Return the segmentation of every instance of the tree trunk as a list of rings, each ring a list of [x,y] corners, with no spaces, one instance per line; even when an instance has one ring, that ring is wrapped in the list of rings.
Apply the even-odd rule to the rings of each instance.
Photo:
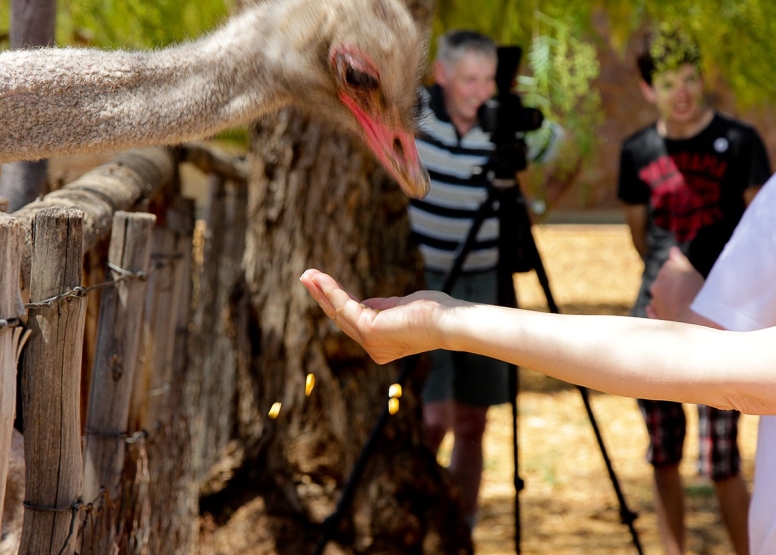
[[[332,511],[400,370],[399,365],[377,366],[324,316],[297,280],[308,266],[330,271],[358,296],[403,294],[422,287],[420,258],[410,244],[406,197],[367,154],[353,147],[349,138],[334,136],[318,124],[287,110],[254,130],[252,137],[252,176],[248,209],[249,228],[244,263],[251,318],[244,343],[252,346],[249,369],[241,369],[238,423],[245,452],[244,466],[218,500],[221,506],[231,491],[244,490],[248,480],[260,494],[229,524],[238,528],[241,517],[254,523],[244,536],[245,548],[238,545],[233,531],[229,546],[235,551],[252,546],[251,553],[311,553],[326,531],[324,520]],[[419,369],[411,375],[400,401],[400,411],[389,418],[327,553],[467,553],[472,547],[447,476],[423,444],[419,392],[424,377]],[[315,386],[309,397],[304,394],[307,374],[315,375]],[[268,414],[273,403],[281,403],[279,415],[273,420]]]
[[[450,478],[424,444],[419,393],[425,377],[422,365],[413,372],[405,384],[399,412],[388,418],[340,521],[330,528],[327,520],[336,507],[372,429],[388,400],[388,391],[400,371],[399,363],[378,367],[322,313],[297,280],[305,268],[314,267],[331,272],[358,296],[405,294],[422,287],[422,263],[410,241],[406,197],[369,156],[348,137],[339,136],[287,109],[252,129],[246,247],[244,259],[245,280],[231,291],[231,323],[237,349],[237,448],[228,449],[223,460],[233,459],[227,464],[216,465],[210,476],[227,475],[225,488],[202,499],[200,507],[223,527],[203,529],[203,552],[262,553],[347,553],[416,554],[471,553],[472,545]],[[406,0],[412,12],[427,30],[433,8],[433,0]],[[314,376],[314,389],[305,388],[309,375]],[[332,534],[324,550],[322,539],[331,528]]]

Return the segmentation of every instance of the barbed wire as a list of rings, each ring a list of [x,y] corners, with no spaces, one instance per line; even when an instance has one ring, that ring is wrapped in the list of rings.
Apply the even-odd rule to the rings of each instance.
[[[86,287],[81,286],[77,286],[68,291],[62,293],[45,300],[32,303],[23,304],[26,309],[35,308],[50,308],[68,298],[77,298],[82,297],[93,291],[117,286],[121,282],[133,279],[137,279],[141,281],[145,281],[155,273],[166,267],[171,266],[183,259],[183,253],[163,254],[155,254],[151,253],[151,258],[154,262],[150,271],[146,272],[141,271],[133,272],[119,267],[111,263],[107,264],[108,269],[121,275],[117,278]],[[0,321],[0,332],[3,332],[3,328]]]

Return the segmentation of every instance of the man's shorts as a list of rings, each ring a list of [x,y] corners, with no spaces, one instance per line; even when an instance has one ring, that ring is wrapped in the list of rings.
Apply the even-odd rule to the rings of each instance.
[[[740,454],[737,444],[737,426],[740,415],[739,411],[721,410],[703,405],[698,405],[699,417],[699,445],[698,472],[717,482],[739,474],[740,470]],[[686,432],[686,422],[684,410],[680,403],[639,399],[638,404],[647,425],[650,441],[647,453],[647,461],[657,468],[679,464],[682,458],[683,444]]]
[[[431,352],[432,365],[423,392],[423,399],[425,403],[453,400],[470,405],[484,407],[509,402],[509,366],[502,361],[469,353],[439,350]],[[495,304],[497,300],[497,272],[494,270],[485,272],[462,274],[457,280],[451,293],[453,297],[469,301],[491,304]],[[443,289],[445,274],[426,270],[426,284],[429,289],[438,290]]]

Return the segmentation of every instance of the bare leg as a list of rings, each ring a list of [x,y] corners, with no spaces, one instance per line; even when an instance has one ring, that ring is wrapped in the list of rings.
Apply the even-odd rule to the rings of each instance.
[[[683,485],[678,465],[654,468],[654,476],[653,491],[655,508],[661,540],[667,555],[681,555],[684,551],[684,496]]]
[[[463,513],[473,527],[476,515],[478,497],[483,467],[483,436],[487,419],[487,407],[479,407],[455,402],[453,416],[453,428],[455,440],[451,459],[450,470],[457,480],[462,490]]]
[[[452,401],[441,401],[437,402],[426,403],[423,407],[424,424],[426,439],[428,445],[432,452],[436,455],[443,440],[448,430],[452,427],[453,421],[453,411],[454,407]]]
[[[737,555],[748,555],[748,513],[750,497],[746,484],[742,476],[738,475],[714,483],[722,517],[730,536],[732,545]]]

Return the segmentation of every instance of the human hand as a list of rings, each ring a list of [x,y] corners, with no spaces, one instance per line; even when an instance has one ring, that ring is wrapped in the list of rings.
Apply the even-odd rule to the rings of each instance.
[[[687,258],[678,247],[671,247],[668,260],[664,263],[650,289],[653,298],[646,310],[649,317],[666,320],[685,322],[690,322],[690,306],[693,300],[702,287],[704,282],[703,278],[695,269]]]
[[[440,316],[447,310],[466,303],[453,299],[444,293],[433,291],[421,291],[405,297],[375,298],[361,301],[346,291],[331,276],[314,269],[309,269],[301,276],[300,280],[327,315],[349,336],[359,343],[377,363],[384,364],[393,360],[421,352],[441,348],[443,336],[440,324]]]

